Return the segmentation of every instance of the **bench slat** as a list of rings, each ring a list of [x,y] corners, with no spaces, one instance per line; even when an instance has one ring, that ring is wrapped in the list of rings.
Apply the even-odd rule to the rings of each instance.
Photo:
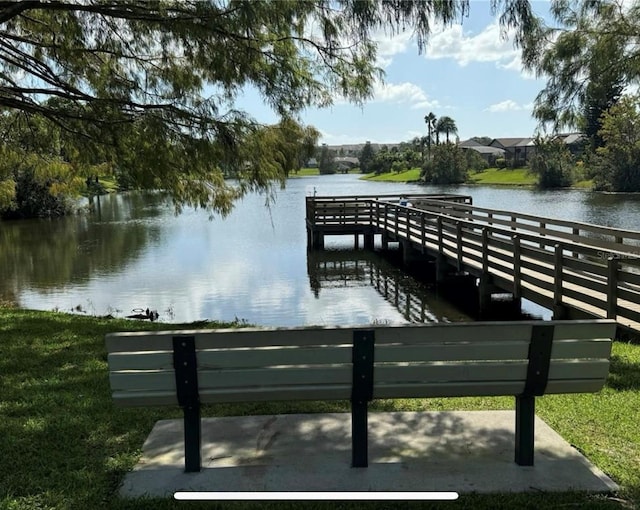
[[[375,351],[375,362],[428,361],[500,360],[526,360],[528,356],[529,341],[501,341],[477,343],[465,341],[455,344],[447,343],[439,345],[377,345]],[[610,339],[589,339],[587,340],[563,340],[554,342],[551,355],[552,359],[568,358],[573,359],[585,359],[589,358],[602,359],[610,357],[611,343]]]
[[[320,385],[281,386],[266,388],[251,388],[249,392],[246,388],[219,390],[202,390],[200,394],[200,401],[205,404],[242,402],[263,401],[312,400],[349,400],[351,393],[351,384],[346,385]],[[179,405],[174,392],[166,391],[143,391],[139,392],[117,391],[113,393],[114,404],[123,407],[131,407],[161,405]]]
[[[587,339],[600,338],[611,339],[615,337],[617,326],[615,321],[604,319],[599,320],[561,321],[555,321],[543,322],[542,324],[554,324],[554,341],[558,340],[579,339]]]
[[[221,350],[206,350],[197,352],[199,368],[253,368],[280,365],[313,365],[351,363],[351,346],[335,347],[287,348],[268,348]],[[441,361],[486,360],[522,360],[527,358],[528,342],[518,341],[471,343],[465,341],[459,344],[421,345],[381,345],[375,351],[376,360],[380,362],[420,361],[425,360]],[[173,366],[173,356],[171,352],[142,351],[129,353],[112,353],[108,355],[109,368],[113,372],[125,370],[171,370]],[[594,339],[592,340],[566,340],[554,342],[551,359],[564,358],[609,358],[612,343],[607,339]]]
[[[467,382],[457,383],[456,382],[423,384],[374,384],[373,399],[396,398],[421,398],[473,396],[511,396],[520,394],[524,389],[524,381],[496,381],[492,382],[474,383]],[[554,394],[596,392],[604,387],[604,380],[600,379],[585,379],[549,381],[545,394]]]
[[[352,384],[352,365],[337,365],[332,367],[326,366],[320,367],[290,368],[235,369],[225,370],[198,370],[198,384],[200,389],[223,388],[236,388],[256,386],[264,386],[306,384],[316,385],[327,384]],[[176,390],[174,371],[127,371],[110,374],[111,387],[115,390]]]
[[[352,345],[353,329],[347,328],[315,328],[265,329],[252,328],[205,330],[186,330],[155,332],[136,332],[114,333],[106,335],[106,344],[108,352],[149,351],[171,351],[173,335],[195,336],[196,350],[227,348],[278,346],[347,345]]]
[[[374,383],[417,382],[424,384],[451,381],[466,381],[480,383],[484,381],[525,381],[527,369],[527,361],[516,362],[472,362],[468,363],[446,362],[413,363],[401,364],[376,364],[374,370]],[[311,385],[350,384],[352,376],[351,365],[336,365],[334,366],[321,366],[245,369],[228,369],[216,370],[202,369],[198,371],[198,383],[201,390],[232,388],[265,387],[284,385]],[[127,371],[111,373],[110,380],[113,390],[141,391],[146,390],[168,390],[175,391],[175,377],[172,369],[163,371]],[[608,360],[577,361],[573,360],[554,361],[550,364],[549,379],[606,378],[609,366]]]
[[[272,346],[290,346],[299,347],[319,345],[350,345],[352,341],[353,328],[314,328],[266,329],[249,328],[244,329],[193,330],[154,332],[137,332],[113,333],[106,336],[107,352],[151,351],[172,351],[172,336],[177,335],[195,336],[197,350],[209,349]],[[494,322],[470,323],[437,323],[364,328],[374,330],[376,335],[376,344],[381,345],[388,343],[425,344],[464,340],[472,342],[507,340],[528,340],[535,321],[525,321],[516,323]],[[554,321],[544,322],[555,326],[554,339],[601,338],[612,338],[615,334],[615,322],[604,320],[567,321]]]
[[[375,384],[373,397],[377,399],[394,398],[417,398],[471,396],[511,396],[521,393],[524,388],[524,381],[494,381],[479,384],[475,382],[461,382],[433,383],[429,385],[404,383]],[[286,387],[282,386],[268,388],[230,389],[221,391],[203,390],[200,395],[201,402],[205,404],[262,401],[312,400],[349,400],[351,392],[351,385],[331,385],[315,386]],[[174,391],[145,391],[135,392],[127,391],[115,391],[113,395],[114,404],[121,407],[154,406],[179,405]],[[604,386],[604,380],[583,378],[574,380],[556,380],[548,382],[546,394],[597,392]]]
[[[328,347],[322,347],[233,349],[229,350],[207,350],[197,351],[198,368],[252,368],[282,365],[314,365],[351,363],[352,346]],[[130,370],[173,369],[173,356],[172,352],[143,351],[138,353],[114,353],[107,355],[111,371]]]
[[[383,383],[419,382],[425,384],[450,381],[465,381],[482,383],[484,381],[525,381],[527,372],[527,361],[520,362],[500,363],[493,362],[479,363],[462,363],[450,364],[446,363],[438,364],[432,363],[401,365],[376,365],[374,371],[374,384]],[[549,380],[586,378],[606,378],[609,367],[608,360],[578,361],[552,361],[549,370]]]
[[[581,340],[577,339],[553,341],[551,355],[551,359],[609,359],[611,352],[611,347],[612,341],[608,338],[594,338]]]

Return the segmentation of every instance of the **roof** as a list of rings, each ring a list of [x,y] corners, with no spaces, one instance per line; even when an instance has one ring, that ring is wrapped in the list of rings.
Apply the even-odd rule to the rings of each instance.
[[[471,147],[484,146],[478,142],[477,141],[472,139],[469,139],[458,143],[459,148],[460,147],[467,147],[467,148]]]
[[[517,147],[530,146],[534,146],[535,144],[533,139],[531,138],[522,138],[521,141],[514,145]]]
[[[517,138],[496,138],[491,141],[490,145],[495,147],[494,143],[498,143],[501,147],[512,147],[517,145],[524,140],[532,140],[529,138],[519,137]]]
[[[586,137],[583,133],[566,133],[564,134],[559,134],[554,137],[554,140],[562,140],[566,144],[573,144],[582,142]]]
[[[474,146],[460,147],[466,149],[473,150],[481,154],[493,154],[499,156],[504,155],[505,150],[501,148],[488,146],[484,146],[479,144],[478,146]]]
[[[359,165],[359,159],[355,157],[335,157],[334,160],[335,163],[347,163],[357,165]]]

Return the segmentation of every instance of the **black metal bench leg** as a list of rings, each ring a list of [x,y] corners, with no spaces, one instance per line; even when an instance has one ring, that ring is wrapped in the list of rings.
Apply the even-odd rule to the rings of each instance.
[[[201,457],[200,453],[201,441],[200,405],[198,389],[197,362],[194,336],[173,336],[173,363],[175,371],[175,376],[178,404],[182,407],[184,415],[184,440],[185,462],[185,472],[199,472],[201,468]]]
[[[525,466],[534,466],[534,461],[535,411],[535,396],[516,396],[515,452],[515,461],[518,465]]]
[[[199,472],[201,469],[201,426],[200,405],[193,405],[183,407],[184,417],[185,472]]]
[[[367,420],[368,402],[372,399],[373,393],[374,363],[374,356],[375,334],[373,330],[354,330],[353,335],[352,364],[352,393],[351,397],[352,423],[352,467],[368,467],[368,441]]]
[[[367,409],[368,403],[365,401],[352,401],[352,467],[368,467],[368,430]]]

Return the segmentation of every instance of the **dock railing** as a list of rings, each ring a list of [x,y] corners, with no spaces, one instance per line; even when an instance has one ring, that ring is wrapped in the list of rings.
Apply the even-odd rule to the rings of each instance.
[[[516,296],[531,300],[553,310],[561,317],[563,309],[581,311],[591,316],[616,319],[621,325],[640,332],[640,232],[537,216],[517,212],[475,207],[461,197],[457,200],[417,196],[409,197],[413,207],[399,206],[399,197],[324,197],[316,204],[312,204],[313,215],[307,217],[307,222],[329,234],[352,233],[378,233],[390,239],[408,243],[412,248],[431,255],[443,257],[455,270],[490,276],[495,284]]]

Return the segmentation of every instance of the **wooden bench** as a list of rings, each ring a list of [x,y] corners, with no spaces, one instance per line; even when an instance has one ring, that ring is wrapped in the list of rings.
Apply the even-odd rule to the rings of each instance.
[[[525,466],[533,465],[535,397],[547,393],[597,392],[603,387],[608,373],[611,344],[617,325],[611,320],[574,321],[480,322],[372,327],[367,329],[341,328],[243,329],[113,333],[106,336],[111,387],[115,404],[122,406],[182,406],[184,413],[185,447],[185,471],[200,471],[200,405],[208,403],[298,400],[350,400],[352,411],[352,467],[367,467],[367,403],[373,399],[472,396],[515,396],[515,463]]]

